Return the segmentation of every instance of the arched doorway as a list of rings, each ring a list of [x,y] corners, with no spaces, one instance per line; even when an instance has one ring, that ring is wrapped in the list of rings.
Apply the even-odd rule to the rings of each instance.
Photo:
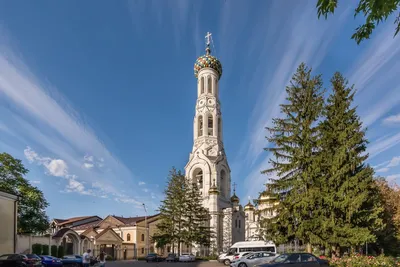
[[[73,230],[69,228],[62,228],[53,236],[53,240],[54,238],[59,246],[63,246],[65,255],[77,254],[80,255],[81,253],[81,239],[78,233],[77,233]]]

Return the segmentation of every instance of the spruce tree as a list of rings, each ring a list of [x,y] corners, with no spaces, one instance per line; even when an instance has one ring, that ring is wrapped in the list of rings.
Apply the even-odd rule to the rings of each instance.
[[[285,193],[285,197],[280,202],[278,209],[278,215],[275,219],[276,224],[268,233],[274,240],[282,243],[296,238],[306,243],[319,243],[320,239],[317,234],[320,222],[318,220],[320,214],[318,199],[320,174],[316,158],[318,151],[319,131],[317,122],[321,115],[324,103],[321,76],[311,76],[311,70],[302,62],[293,76],[289,86],[286,87],[287,103],[280,105],[283,118],[273,118],[273,127],[267,128],[271,135],[266,139],[275,146],[264,149],[273,154],[274,159],[270,159],[270,168],[261,173],[268,174],[275,174],[278,178],[271,178],[270,189],[277,193]]]
[[[181,243],[185,238],[185,234],[184,230],[187,201],[187,196],[186,179],[182,173],[174,168],[173,167],[169,174],[167,186],[164,192],[165,198],[162,202],[159,209],[160,215],[160,223],[157,224],[157,233],[153,236],[153,240],[166,243],[166,240],[173,245],[178,244],[178,250],[179,252]]]
[[[189,245],[196,244],[206,246],[210,243],[211,231],[209,226],[208,228],[208,222],[210,219],[209,211],[203,207],[202,202],[202,198],[197,184],[187,180],[186,189],[187,187],[186,211],[184,229],[185,234],[184,237],[184,242]]]
[[[367,141],[365,137],[365,131],[355,109],[352,105],[355,92],[353,86],[349,87],[345,78],[339,73],[335,73],[331,80],[332,92],[328,98],[325,110],[325,119],[321,124],[321,151],[320,156],[321,168],[324,178],[321,194],[323,198],[322,204],[326,209],[323,215],[327,218],[322,226],[321,224],[323,238],[335,251],[338,246],[356,246],[375,241],[374,231],[379,229],[381,222],[380,215],[382,211],[378,191],[373,178],[373,169],[365,163],[368,157],[366,150]]]

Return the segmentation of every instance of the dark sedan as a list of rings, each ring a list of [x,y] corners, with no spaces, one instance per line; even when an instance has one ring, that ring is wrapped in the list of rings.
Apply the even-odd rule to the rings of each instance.
[[[149,253],[146,257],[146,262],[152,261],[157,262],[159,262],[163,260],[162,257],[155,253]]]
[[[282,254],[273,260],[269,263],[263,264],[258,265],[257,267],[313,267],[325,267],[329,266],[329,262],[326,260],[321,259],[309,253],[284,253],[286,254]]]
[[[42,267],[41,260],[37,255],[33,254],[5,254],[0,256],[0,265],[3,266],[9,266],[36,267]]]

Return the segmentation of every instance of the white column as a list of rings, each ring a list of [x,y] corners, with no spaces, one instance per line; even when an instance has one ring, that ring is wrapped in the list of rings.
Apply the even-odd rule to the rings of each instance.
[[[194,132],[193,130],[194,134],[194,141],[198,136],[198,118],[199,117],[195,116],[194,121]]]
[[[218,119],[216,115],[214,113],[213,118],[213,136],[217,137],[218,135]]]
[[[208,134],[208,115],[207,113],[203,115],[203,136],[207,136]]]

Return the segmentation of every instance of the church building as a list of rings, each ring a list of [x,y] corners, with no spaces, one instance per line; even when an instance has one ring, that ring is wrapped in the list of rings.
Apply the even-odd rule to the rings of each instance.
[[[203,198],[203,206],[209,209],[211,215],[210,226],[215,235],[213,239],[210,253],[215,254],[227,250],[233,243],[245,240],[245,215],[242,207],[239,203],[239,199],[235,193],[231,196],[231,173],[225,152],[223,142],[223,121],[221,111],[221,105],[219,97],[219,82],[222,75],[222,66],[220,61],[215,57],[211,55],[211,34],[207,32],[206,39],[206,54],[197,59],[194,66],[194,74],[197,79],[197,96],[193,126],[193,135],[194,141],[192,151],[189,156],[189,160],[185,168],[185,174],[188,179],[198,185],[201,194]]]

